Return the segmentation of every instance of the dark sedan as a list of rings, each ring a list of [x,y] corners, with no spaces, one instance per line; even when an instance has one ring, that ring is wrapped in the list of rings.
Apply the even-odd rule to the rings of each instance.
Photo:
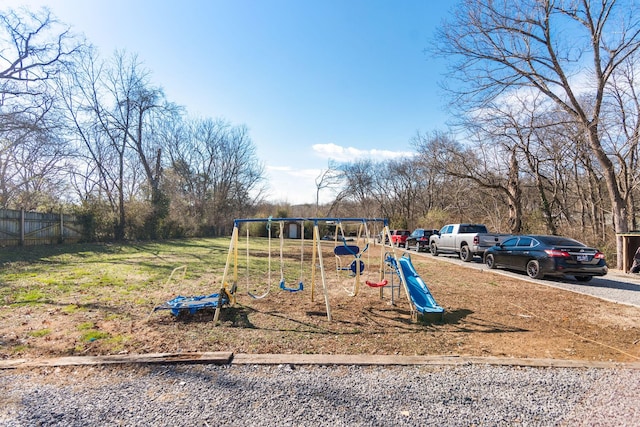
[[[512,237],[499,244],[494,246],[485,251],[484,261],[488,268],[492,269],[498,267],[524,271],[532,278],[539,279],[545,276],[556,276],[573,275],[577,281],[584,282],[591,280],[593,276],[605,276],[608,270],[604,254],[597,249],[589,247],[573,239],[558,236],[536,235],[525,235]]]
[[[406,249],[413,249],[419,252],[423,250],[425,251],[429,249],[429,239],[432,234],[437,234],[439,230],[431,229],[426,229],[418,228],[413,231],[406,241]]]

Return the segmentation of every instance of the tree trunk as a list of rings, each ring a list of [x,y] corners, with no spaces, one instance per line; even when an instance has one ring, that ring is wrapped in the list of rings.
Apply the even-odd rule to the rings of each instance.
[[[614,231],[618,234],[628,232],[628,227],[626,211],[626,204],[620,193],[617,183],[614,166],[602,148],[598,134],[598,129],[596,124],[592,124],[588,129],[589,141],[592,149],[603,169],[605,181],[610,199],[612,216]],[[616,235],[616,251],[618,255],[616,264],[616,268],[622,269],[623,255],[622,237]]]
[[[515,147],[511,151],[511,155],[509,171],[509,177],[507,185],[507,190],[509,197],[508,210],[509,208],[509,217],[510,233],[517,234],[522,231],[522,192],[518,178],[520,170],[515,151]]]

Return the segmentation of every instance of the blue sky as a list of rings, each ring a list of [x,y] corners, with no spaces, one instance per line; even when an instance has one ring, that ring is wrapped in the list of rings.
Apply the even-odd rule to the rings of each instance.
[[[159,0],[0,0],[1,9],[27,4],[31,9],[46,5],[58,19],[72,26],[74,32],[83,33],[106,57],[119,48],[135,54],[152,73],[153,82],[162,87],[169,100],[185,106],[190,115],[225,119],[234,124],[247,126],[260,158],[265,166],[270,185],[270,200],[294,203],[315,203],[314,180],[330,160],[347,161],[369,156],[379,160],[412,153],[411,138],[418,132],[446,130],[445,102],[438,84],[443,78],[444,64],[424,52],[435,29],[455,5],[455,0],[388,0],[200,0],[167,1]],[[331,199],[332,193],[321,192],[321,200]]]

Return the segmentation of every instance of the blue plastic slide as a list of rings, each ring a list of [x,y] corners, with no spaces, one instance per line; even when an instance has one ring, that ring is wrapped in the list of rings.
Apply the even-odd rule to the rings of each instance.
[[[428,313],[444,313],[444,309],[437,304],[426,284],[418,274],[415,269],[411,261],[410,257],[404,256],[399,259],[399,263],[407,283],[406,283],[410,298],[418,311],[423,314]]]

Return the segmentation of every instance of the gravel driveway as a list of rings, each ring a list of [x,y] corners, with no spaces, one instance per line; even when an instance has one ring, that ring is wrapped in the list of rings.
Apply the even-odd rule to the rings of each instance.
[[[4,426],[212,426],[216,425],[289,426],[404,426],[427,425],[452,426],[635,426],[640,418],[640,369],[527,368],[485,365],[447,366],[395,366],[391,367],[259,365],[158,365],[149,367],[73,368],[0,373],[3,403],[0,407],[0,424]]]
[[[451,263],[465,267],[481,270],[516,278],[522,280],[547,286],[551,286],[599,298],[613,302],[640,307],[640,274],[623,273],[621,270],[611,269],[605,277],[594,277],[590,282],[584,283],[577,282],[571,277],[564,279],[553,278],[537,279],[531,279],[524,273],[500,269],[490,270],[477,258],[470,262],[464,262],[455,256],[441,255],[434,257],[427,253],[416,253],[411,251],[411,256],[430,257],[438,261]]]

